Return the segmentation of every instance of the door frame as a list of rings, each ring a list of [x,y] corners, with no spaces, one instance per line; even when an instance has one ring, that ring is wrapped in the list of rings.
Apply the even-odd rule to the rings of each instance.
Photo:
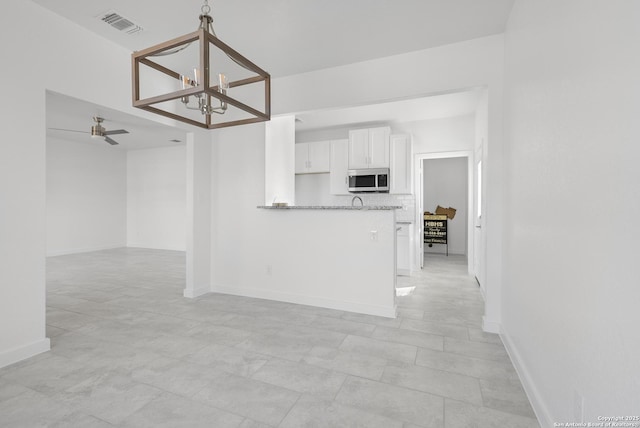
[[[414,153],[414,185],[416,200],[416,218],[417,222],[414,236],[416,244],[415,249],[416,254],[419,259],[417,264],[422,270],[424,257],[423,228],[423,215],[424,211],[423,202],[423,160],[455,158],[467,158],[467,207],[468,205],[467,214],[467,265],[469,274],[473,275],[474,247],[474,217],[470,215],[474,200],[474,187],[475,183],[474,169],[475,163],[473,151],[467,150],[462,151],[439,152],[427,153]]]
[[[484,148],[484,138],[481,138],[480,145],[476,148],[473,166],[474,181],[475,181],[473,192],[473,204],[472,217],[474,225],[473,233],[474,249],[473,274],[480,287],[483,297],[485,294],[486,270],[486,260],[485,256],[486,252],[485,238],[484,234],[485,230],[484,226],[486,193],[485,190],[484,175],[485,163],[482,155]],[[478,169],[480,165],[482,170]]]

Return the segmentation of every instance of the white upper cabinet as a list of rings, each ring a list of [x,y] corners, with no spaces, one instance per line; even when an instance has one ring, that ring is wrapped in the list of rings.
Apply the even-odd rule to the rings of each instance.
[[[295,174],[303,173],[307,172],[309,158],[308,151],[308,143],[299,143],[295,145]]]
[[[411,161],[412,153],[412,141],[410,135],[392,135],[390,138],[390,194],[412,194],[412,185],[411,177],[412,165]]]
[[[377,128],[349,130],[349,141],[348,160],[349,169],[384,168],[389,168],[389,145],[390,127],[381,127]]]
[[[334,195],[346,195],[350,194],[348,190],[348,159],[349,141],[345,139],[343,140],[339,140],[331,141],[330,184],[330,193]]]
[[[350,169],[368,168],[369,148],[369,129],[360,129],[358,130],[353,130],[349,131],[348,152],[348,165]]]
[[[378,128],[369,129],[369,168],[388,168],[390,165],[389,151],[390,143],[390,128],[386,127]]]
[[[330,172],[331,141],[323,141],[321,142],[309,143],[309,159],[310,163],[308,172],[315,173],[326,173]]]
[[[330,172],[331,141],[320,141],[322,142],[299,143],[295,144],[295,174],[314,173],[326,173]]]

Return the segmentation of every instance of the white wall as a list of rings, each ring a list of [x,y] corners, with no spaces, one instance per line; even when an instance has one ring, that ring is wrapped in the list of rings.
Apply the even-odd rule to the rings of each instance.
[[[215,202],[217,202],[216,171],[212,169],[216,156],[215,133],[211,134],[203,129],[187,133],[186,155],[187,159],[187,192],[186,197],[187,205],[186,228],[187,232],[186,243],[186,285],[183,295],[192,298],[210,292],[212,284],[213,266],[211,259],[214,242],[212,232],[216,224],[217,216],[215,209]]]
[[[558,422],[581,421],[573,414],[575,392],[584,397],[584,422],[597,422],[597,416],[640,415],[640,309],[639,267],[640,218],[640,144],[640,58],[638,54],[640,35],[640,2],[617,0],[607,2],[569,0],[561,1],[515,1],[506,36],[506,76],[507,128],[505,222],[503,337],[516,360],[543,427]]]
[[[456,209],[455,217],[448,220],[448,253],[465,255],[467,251],[468,201],[468,161],[466,157],[433,159],[423,161],[423,209],[435,213],[437,205],[447,208],[451,207]],[[430,248],[425,244],[424,253],[433,253],[446,254],[446,246],[437,243]]]
[[[270,205],[275,202],[286,203],[293,206],[295,203],[295,184],[294,180],[295,164],[295,116],[291,115],[273,118],[265,124],[266,131],[265,140],[265,205]]]
[[[71,142],[53,138],[47,138],[46,161],[47,170],[46,179],[47,202],[46,209],[47,255],[49,256],[120,247],[125,246],[127,225],[126,216],[126,152],[105,144],[102,140],[85,143]]]
[[[322,205],[326,206],[337,205],[349,205],[353,196],[343,195],[332,195],[330,192],[330,177],[328,173],[320,174],[295,174],[295,197],[296,205],[301,206],[315,206]]]
[[[260,123],[238,127],[221,129],[216,135],[217,141],[213,148],[213,163],[211,181],[214,198],[212,202],[212,215],[216,220],[212,227],[212,253],[209,262],[212,266],[211,288],[221,284],[225,286],[248,287],[263,278],[263,268],[257,276],[255,266],[265,266],[270,255],[256,250],[256,242],[266,242],[279,239],[276,234],[272,234],[268,224],[257,221],[259,210],[255,207],[264,205],[265,149],[265,124]]]
[[[142,115],[131,107],[130,52],[28,1],[8,0],[3,3],[4,10],[10,11],[11,19],[5,20],[0,28],[0,38],[10,41],[3,51],[3,64],[13,64],[0,70],[0,91],[7,102],[0,103],[0,122],[5,140],[12,143],[0,145],[0,247],[0,367],[49,348],[45,333],[46,179],[45,93],[47,89],[133,114]],[[34,56],[24,52],[38,52]],[[64,61],[59,60],[64,53]]]
[[[414,150],[414,154],[445,152],[462,151],[472,150],[474,141],[474,115],[465,115],[415,122],[402,123],[397,125],[398,133],[407,133],[413,135]]]
[[[127,246],[186,251],[186,150],[184,146],[130,151],[120,150],[109,145],[71,142],[48,137],[47,145],[47,255],[51,256]]]
[[[127,246],[184,251],[186,247],[186,146],[160,148],[128,151],[126,159],[127,207]]]

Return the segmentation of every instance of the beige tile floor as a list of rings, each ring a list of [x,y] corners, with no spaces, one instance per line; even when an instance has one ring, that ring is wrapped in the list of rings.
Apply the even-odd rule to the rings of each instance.
[[[411,295],[398,298],[399,318],[389,319],[271,301],[213,294],[192,300],[183,298],[185,253],[128,248],[49,258],[47,265],[47,333],[52,341],[52,351],[0,370],[0,427],[191,427],[379,427],[383,428],[436,427],[539,427],[500,338],[480,330],[483,302],[475,281],[466,275],[465,259],[459,256],[430,256],[425,271],[400,280],[400,285],[417,287]]]

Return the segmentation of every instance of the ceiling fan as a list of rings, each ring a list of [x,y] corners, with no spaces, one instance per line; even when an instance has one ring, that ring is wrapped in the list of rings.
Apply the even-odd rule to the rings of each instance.
[[[125,134],[129,133],[128,131],[123,129],[113,130],[108,131],[101,125],[104,120],[105,119],[101,117],[96,116],[92,118],[95,122],[95,125],[91,126],[91,130],[89,132],[85,131],[80,131],[76,130],[55,128],[50,128],[48,129],[72,132],[86,133],[90,134],[92,138],[97,138],[104,137],[104,141],[112,145],[116,145],[120,144],[108,136],[112,135],[121,134]]]

